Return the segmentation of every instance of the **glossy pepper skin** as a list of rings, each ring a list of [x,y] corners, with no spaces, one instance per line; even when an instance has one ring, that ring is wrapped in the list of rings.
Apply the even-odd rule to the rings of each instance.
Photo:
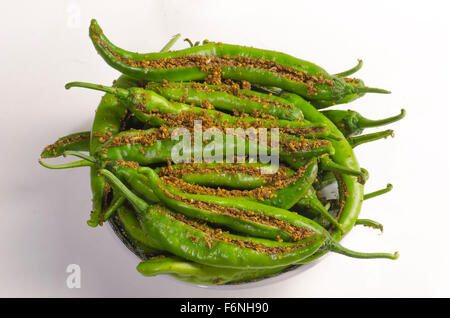
[[[274,191],[275,196],[269,199],[259,200],[263,203],[271,206],[278,207],[285,209],[289,209],[295,205],[306,194],[308,190],[312,185],[317,175],[318,170],[318,166],[316,158],[312,158],[306,165],[304,169],[303,175],[296,180],[292,182],[287,185],[282,189]]]
[[[158,127],[164,124],[171,126],[174,120],[173,116],[169,117],[164,117],[165,114],[174,115],[181,115],[189,112],[197,116],[190,118],[191,122],[183,124],[191,126],[195,125],[193,120],[198,120],[213,121],[219,125],[225,125],[225,127],[242,128],[252,127],[259,128],[259,127],[270,128],[276,127],[294,130],[292,134],[315,138],[326,137],[330,134],[327,126],[314,124],[307,121],[299,119],[294,121],[279,119],[280,120],[261,118],[257,118],[249,116],[239,117],[234,116],[218,111],[170,101],[153,91],[135,87],[128,89],[123,89],[95,84],[80,82],[73,82],[65,84],[67,89],[74,87],[82,87],[107,92],[113,94],[119,98],[134,115],[137,119],[153,127]]]
[[[287,209],[291,208],[293,203],[301,209],[307,208],[319,215],[323,216],[330,222],[338,228],[340,228],[340,224],[332,217],[317,197],[317,196],[310,182],[316,178],[316,174],[317,166],[310,162],[304,175],[301,179],[301,186],[293,182],[280,191],[276,191],[277,196],[272,199],[262,201],[262,203]],[[227,187],[234,188],[243,188],[247,189],[270,185],[260,176],[240,174],[238,176],[225,172],[220,172],[220,164],[212,164],[212,169],[214,172],[203,174],[189,174],[183,175],[182,179],[187,182],[203,186]],[[293,175],[294,171],[289,169],[285,172],[289,176]],[[179,166],[175,165],[171,169],[183,169],[182,165]],[[336,181],[335,177],[331,173],[332,181]],[[158,174],[159,169],[154,169]],[[277,203],[280,199],[283,203]],[[264,168],[271,167],[266,165]],[[128,170],[133,168],[126,167]],[[152,191],[152,196],[155,194]],[[147,189],[149,188],[147,183]]]
[[[176,139],[161,139],[149,145],[140,142],[139,140],[154,133],[158,129],[152,128],[144,131],[139,130],[122,132],[115,136],[115,138],[122,138],[135,139],[136,141],[132,143],[128,142],[124,143],[115,144],[113,138],[105,143],[94,155],[104,161],[111,160],[116,160],[134,161],[141,165],[146,165],[173,161],[173,152],[180,147],[180,140]],[[188,147],[184,155],[191,160],[197,158],[201,158],[206,161],[211,161],[217,159],[225,160],[230,151],[237,155],[238,148],[242,145],[243,154],[248,156],[252,150],[269,154],[273,153],[274,149],[247,139],[237,138],[229,138],[224,134],[218,133],[216,136],[219,140],[212,141],[205,145],[203,144],[199,147]],[[323,154],[334,153],[334,150],[328,142],[322,146],[315,148],[289,152],[282,149],[278,149],[279,159],[295,169],[297,169],[304,164],[304,159],[312,158]],[[222,153],[221,158],[218,158],[215,153],[211,158],[209,155],[213,150],[217,151],[217,154]],[[188,136],[189,140],[192,140],[193,136]]]
[[[304,172],[285,186],[279,189],[272,190],[273,196],[269,198],[255,196],[253,197],[243,192],[241,196],[235,195],[233,197],[254,201],[258,201],[264,204],[285,209],[289,209],[303,197],[316,178],[318,167],[316,159],[311,159],[304,168]],[[150,185],[149,178],[145,172],[145,168],[142,169],[133,167],[126,164],[122,164],[112,161],[105,166],[110,170],[123,182],[148,202],[152,203],[161,202]],[[230,179],[236,182],[242,188],[249,189],[245,185],[249,184],[253,185],[255,181],[259,181],[260,186],[258,188],[264,189],[264,186],[271,186],[265,182],[263,178],[255,176],[243,175],[233,175],[230,173],[224,173],[220,172],[220,165],[216,165],[215,172],[208,175],[198,175],[187,174],[182,178],[189,183],[194,176],[195,183],[202,186],[211,185],[212,178],[216,186],[223,186],[229,183]],[[287,174],[295,174],[291,169]],[[155,173],[158,174],[158,169],[154,169]]]
[[[282,242],[260,238],[230,234],[221,230],[217,231],[204,224],[200,224],[192,219],[170,211],[161,205],[149,205],[133,193],[116,177],[109,170],[101,169],[100,171],[127,199],[135,209],[143,231],[160,246],[171,253],[195,262],[213,266],[236,268],[271,268],[303,262],[309,262],[313,253],[320,249],[322,253],[330,250],[350,257],[363,258],[383,258],[394,259],[398,258],[398,253],[393,254],[385,253],[363,253],[350,250],[342,246],[328,234],[327,230],[311,220],[302,217],[292,212],[285,214],[282,209],[273,208],[262,204],[250,203],[243,207],[250,206],[266,213],[275,213],[278,218],[288,220],[305,229],[309,229],[306,235],[295,242]],[[150,173],[149,181],[157,181],[157,174],[150,168],[146,168],[146,172]],[[161,195],[156,186],[154,190],[158,197],[166,204],[169,200],[162,200],[165,194]],[[176,244],[172,239],[176,237]]]
[[[276,222],[269,223],[259,222],[259,215],[264,216],[280,221],[288,223],[292,226],[300,228],[307,227],[315,228],[309,220],[287,210],[251,201],[246,198],[234,197],[221,197],[209,195],[195,194],[185,193],[164,185],[156,173],[150,168],[146,167],[139,170],[149,176],[149,184],[160,201],[172,209],[188,216],[214,223],[224,225],[239,232],[255,236],[276,239],[280,237],[284,240],[291,240],[296,238],[281,228],[277,228]],[[239,213],[229,213],[214,209],[214,206],[230,208],[241,212]],[[202,205],[195,205],[196,202],[207,203]]]
[[[225,163],[202,163],[196,164],[197,166],[212,169],[209,171],[198,172],[192,171],[183,175],[181,178],[185,182],[202,186],[215,187],[223,187],[233,189],[249,190],[270,185],[273,183],[267,181],[262,174],[258,175],[251,174],[244,172],[233,172],[225,171],[222,169],[224,165],[236,166],[241,165],[250,166],[259,169],[260,173],[264,173],[266,175],[275,174],[279,167],[275,165],[256,163],[233,163],[229,164]],[[295,172],[285,166],[282,167],[285,169],[286,176],[291,177]],[[183,164],[171,165],[171,169],[176,170],[185,168]],[[160,175],[161,168],[156,167],[154,170]]]
[[[357,176],[342,174],[339,182],[345,186],[346,191],[341,198],[342,207],[337,221],[341,224],[341,230],[335,228],[331,234],[334,239],[338,241],[343,238],[343,233],[348,233],[353,227],[360,212],[364,193],[364,186],[359,182]],[[341,136],[341,140],[335,140],[331,141],[335,149],[335,153],[331,156],[334,162],[345,166],[350,169],[358,171],[360,168],[351,146],[347,141],[345,137],[327,117],[320,112],[313,106],[308,104],[299,96],[292,94],[283,94],[282,97],[298,104],[301,108],[305,118],[313,122],[327,124],[334,133]],[[322,256],[325,252],[320,252],[309,259],[312,260]]]
[[[199,227],[191,224],[189,219],[185,218],[181,220],[171,211],[161,205],[149,205],[130,191],[111,173],[107,170],[102,169],[101,172],[111,183],[115,184],[135,208],[141,227],[151,240],[171,253],[188,260],[212,266],[235,268],[272,268],[292,264],[300,261],[311,255],[321,247],[326,240],[326,235],[317,232],[300,242],[279,242],[270,240],[222,233],[218,236],[211,236],[214,230],[205,225]],[[282,252],[275,254],[266,254],[264,248],[282,248]],[[233,244],[233,241],[244,242],[260,247],[255,249]]]
[[[203,285],[220,285],[230,283],[255,279],[270,275],[279,272],[288,266],[263,269],[239,269],[218,267],[214,267],[185,260],[179,257],[167,255],[156,246],[154,241],[150,239],[142,230],[134,210],[126,206],[123,206],[118,209],[117,214],[121,228],[134,245],[146,252],[156,256],[139,263],[137,269],[143,276],[153,276],[161,274],[169,274],[183,281]]]
[[[322,69],[313,64],[282,53],[271,51],[219,43],[208,43],[183,50],[163,53],[138,54],[123,50],[111,43],[106,37],[96,21],[92,19],[90,29],[90,37],[98,52],[109,65],[123,73],[133,77],[149,81],[160,82],[164,80],[175,81],[194,81],[207,79],[209,71],[199,66],[189,64],[187,67],[150,68],[143,66],[142,62],[172,59],[183,57],[209,57],[233,59],[239,57],[252,60],[261,60],[265,64],[269,63],[271,67],[267,69],[241,66],[221,66],[219,71],[222,78],[236,80],[244,80],[266,86],[274,86],[299,95],[311,100],[323,100],[338,103],[345,101],[347,96],[353,96],[367,92],[388,93],[384,90],[361,87],[354,80],[348,81],[341,77],[329,75]],[[293,80],[288,76],[272,71],[273,67],[291,72],[299,72],[301,80]]]
[[[286,240],[290,240],[290,236],[284,232],[271,226],[256,223],[250,219],[235,217],[228,215],[221,215],[213,211],[204,210],[171,198],[166,193],[179,196],[186,199],[200,201],[225,207],[229,207],[241,210],[245,212],[260,213],[274,217],[278,217],[287,222],[293,222],[299,226],[303,226],[301,222],[309,222],[305,219],[297,220],[298,216],[294,213],[281,209],[276,209],[277,205],[287,204],[292,205],[297,202],[299,198],[308,188],[312,183],[317,170],[317,166],[313,160],[306,168],[305,176],[294,183],[295,188],[300,195],[292,192],[290,187],[276,191],[279,197],[279,202],[265,201],[261,201],[266,204],[272,204],[272,208],[249,200],[245,197],[230,198],[224,197],[217,197],[209,195],[195,195],[181,192],[177,189],[164,185],[155,172],[149,168],[142,168],[137,171],[131,167],[123,166],[111,163],[106,166],[120,178],[124,176],[124,170],[126,182],[132,186],[133,191],[139,194],[149,202],[163,202],[177,211],[184,211],[187,216],[194,217],[220,224],[224,224],[236,230],[257,236],[264,237],[268,234],[270,238],[277,239],[278,236]],[[140,181],[147,176],[145,183]],[[155,195],[157,199],[152,199]],[[138,184],[135,180],[139,180]]]
[[[212,85],[193,83],[184,83],[170,82],[165,84],[157,83],[150,83],[146,85],[147,89],[152,90],[170,100],[201,106],[209,103],[215,108],[223,111],[245,113],[251,115],[255,114],[255,112],[276,117],[277,119],[281,119],[293,121],[301,120],[303,116],[302,112],[292,104],[283,99],[276,96],[260,93],[245,89],[241,89],[228,85]]]

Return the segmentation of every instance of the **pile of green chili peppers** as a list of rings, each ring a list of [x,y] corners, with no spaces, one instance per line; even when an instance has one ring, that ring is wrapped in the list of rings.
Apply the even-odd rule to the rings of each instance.
[[[332,75],[317,65],[280,52],[206,41],[198,42],[183,50],[168,51],[180,36],[173,37],[160,52],[143,54],[126,51],[111,43],[95,20],[91,21],[89,32],[91,40],[99,54],[108,64],[123,74],[110,86],[79,82],[68,83],[65,88],[82,87],[105,92],[97,109],[91,131],[69,134],[44,148],[40,158],[51,158],[70,155],[80,158],[76,162],[54,165],[39,160],[40,164],[51,169],[90,167],[93,204],[88,225],[95,227],[109,221],[118,235],[143,260],[136,268],[144,276],[168,274],[181,280],[201,285],[246,283],[274,276],[315,260],[330,251],[358,258],[378,258],[397,259],[398,253],[362,253],[345,248],[338,242],[356,225],[364,225],[383,230],[382,225],[376,221],[358,218],[363,201],[390,191],[391,185],[372,193],[364,193],[364,185],[369,176],[368,171],[359,166],[352,148],[367,142],[393,136],[393,130],[362,134],[364,129],[393,123],[406,116],[403,109],[399,115],[379,120],[370,120],[351,110],[323,110],[333,105],[351,102],[367,93],[390,93],[385,90],[366,86],[362,80],[348,77],[362,67],[362,60],[350,70]],[[230,128],[238,128],[254,133],[230,135]],[[276,164],[260,158],[277,158]],[[176,131],[187,133],[185,141]],[[328,191],[331,187],[337,190],[334,196]],[[183,160],[176,159],[173,154],[182,155]]]

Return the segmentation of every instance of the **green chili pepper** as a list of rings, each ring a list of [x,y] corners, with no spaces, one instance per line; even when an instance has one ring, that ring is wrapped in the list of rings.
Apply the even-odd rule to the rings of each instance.
[[[127,112],[127,108],[112,94],[106,94],[102,99],[97,109],[91,131],[90,147],[89,148],[90,154],[93,155],[98,147],[114,134],[118,133]],[[94,227],[102,223],[100,216],[104,209],[106,196],[109,191],[109,187],[102,176],[99,176],[96,168],[91,168],[91,187],[93,195],[93,208],[88,225]],[[116,81],[115,86],[124,88],[138,85],[138,81],[123,75]]]
[[[169,252],[178,256],[195,262],[212,266],[235,268],[272,268],[295,263],[311,255],[322,246],[327,238],[322,234],[311,231],[311,235],[303,240],[294,243],[273,241],[269,240],[230,234],[218,231],[187,217],[181,217],[178,213],[174,213],[160,205],[149,205],[130,191],[108,170],[101,169],[100,172],[112,183],[116,185],[135,208],[141,227],[148,237]]]
[[[235,174],[228,172],[222,173],[219,167],[229,166],[227,164],[215,165],[214,172],[206,175],[197,175],[188,173],[181,178],[173,177],[177,180],[189,180],[185,183],[191,183],[190,177],[194,175],[195,184],[200,185],[200,188],[196,187],[192,188],[189,186],[179,189],[182,191],[197,194],[212,194],[213,189],[203,187],[206,185],[211,185],[211,178],[216,185],[222,186],[232,180],[241,185],[240,188],[244,188],[248,183],[253,184],[256,180],[260,183],[253,192],[247,188],[243,191],[230,191],[222,189],[215,195],[242,198],[249,200],[259,201],[267,205],[288,209],[292,207],[304,194],[315,178],[317,171],[317,164],[313,158],[305,167],[297,177],[292,170],[288,170],[286,174],[291,174],[291,178],[285,181],[286,185],[278,181],[274,184],[267,183],[265,179],[260,176],[247,175],[243,174]],[[112,171],[136,193],[150,203],[159,201],[153,190],[149,185],[148,177],[144,174],[138,171],[138,167],[131,167],[128,162],[123,163],[115,162],[111,162],[106,165],[108,169]],[[175,188],[180,188],[180,183],[171,186]],[[162,169],[155,169],[156,174]]]
[[[226,196],[258,201],[267,205],[288,209],[292,207],[304,194],[314,181],[318,170],[316,159],[311,159],[304,167],[295,174],[290,177],[285,179],[284,182],[278,180],[272,185],[265,183],[267,185],[257,188],[258,191],[254,191],[252,196],[252,190],[240,191],[229,191],[222,189],[216,194],[222,197]],[[196,194],[212,194],[210,188],[208,189],[193,187],[195,188],[188,187],[188,189],[183,191]],[[203,186],[209,184],[208,176],[204,176],[203,178],[197,177],[196,180],[197,184]],[[217,183],[223,174],[220,172],[220,168],[213,168],[219,176],[216,180]],[[246,180],[239,179],[238,182],[242,183],[246,183]],[[191,174],[187,174],[184,178],[189,177]],[[172,186],[177,187],[178,183]],[[228,173],[226,174],[230,175],[233,173]],[[251,178],[251,182],[255,179]]]
[[[191,146],[191,140],[195,140],[195,136],[179,136],[180,139],[188,138],[189,146],[182,150],[183,141],[168,139],[173,130],[148,129],[143,131],[138,130],[122,132],[104,144],[102,148],[98,149],[96,155],[103,160],[118,160],[133,161],[142,165],[146,165],[171,161],[178,158],[173,158],[173,153],[181,150],[186,151],[180,159],[187,159],[189,160],[199,158],[203,161],[222,160],[239,153],[237,152],[242,146],[242,155],[258,154],[265,153],[269,155],[274,154],[274,149],[263,144],[255,142],[251,140],[236,137],[230,138],[230,136],[220,133],[217,134],[214,140],[205,145]],[[278,151],[280,160],[297,169],[304,164],[303,159],[315,157],[327,153],[334,153],[334,149],[330,145],[328,141],[317,144],[313,141],[298,139],[301,144],[299,149],[289,149],[290,143],[287,143],[286,148],[282,148]],[[295,137],[289,137],[290,140],[296,141]]]
[[[276,239],[279,237],[285,240],[292,240],[301,239],[303,234],[302,228],[312,225],[302,223],[310,221],[286,210],[251,201],[244,198],[233,198],[208,195],[193,194],[182,192],[177,189],[164,185],[156,173],[151,168],[145,167],[138,170],[142,173],[145,173],[149,178],[149,184],[158,198],[171,209],[184,214],[188,216],[223,225],[240,232],[255,236]],[[298,226],[298,230],[292,228]]]
[[[340,104],[344,104],[349,103],[365,95],[365,91],[366,87],[363,81],[358,79],[352,79],[352,84],[356,92],[349,93],[342,97],[338,98],[335,100],[317,99],[313,100],[309,100],[312,105],[317,109],[322,109],[326,108]],[[373,90],[374,93],[379,93],[390,94],[390,91],[374,89]]]
[[[89,151],[91,156],[102,143],[113,135],[119,132],[124,119],[127,113],[126,107],[112,94],[107,93],[102,99],[97,109],[93,125],[91,130],[91,134]],[[91,187],[93,195],[93,208],[88,225],[95,227],[99,224],[102,225],[103,221],[100,217],[104,212],[105,199],[109,189],[104,178],[99,176],[95,168],[91,168]],[[134,78],[123,75],[115,82],[114,86],[120,88],[125,88],[142,85],[140,81]],[[163,47],[162,52],[168,50],[175,42],[180,35],[177,35]]]
[[[325,137],[329,135],[329,130],[327,126],[307,122],[298,120],[297,121],[265,119],[250,117],[237,117],[218,111],[210,109],[206,109],[181,103],[170,102],[162,96],[153,91],[140,88],[123,89],[88,83],[80,82],[73,82],[66,84],[66,90],[75,87],[82,87],[107,92],[115,95],[122,100],[135,117],[143,122],[157,127],[163,125],[176,126],[180,124],[184,126],[192,127],[195,120],[203,120],[201,124],[219,128],[223,130],[227,128],[278,128],[287,134],[300,135],[307,137]]]
[[[399,254],[355,252],[341,246],[339,241],[354,225],[365,225],[383,230],[383,226],[376,221],[357,218],[363,201],[390,191],[393,186],[364,195],[364,184],[369,175],[367,170],[359,167],[352,148],[364,143],[393,135],[393,130],[361,135],[363,129],[388,124],[399,120],[405,116],[403,108],[399,115],[379,120],[370,120],[353,111],[330,110],[319,112],[318,109],[349,102],[368,93],[390,93],[385,90],[367,87],[361,79],[344,78],[361,69],[362,61],[349,70],[332,75],[316,65],[278,52],[205,41],[201,45],[197,41],[190,49],[168,52],[180,35],[173,37],[160,53],[139,54],[126,51],[112,44],[103,34],[96,21],[92,20],[90,30],[91,39],[98,52],[107,63],[125,74],[111,87],[77,82],[67,83],[66,88],[76,86],[90,88],[106,92],[99,106],[91,132],[72,134],[59,139],[42,152],[41,158],[74,155],[83,160],[57,165],[48,164],[40,160],[40,164],[53,170],[90,166],[93,197],[93,210],[88,225],[97,226],[114,215],[114,221],[138,249],[142,259],[155,252],[160,255],[138,265],[138,271],[149,276],[166,273],[185,281],[207,284],[220,284],[253,279],[280,272],[291,266],[308,263],[331,251],[358,258],[381,258],[396,259]],[[267,168],[267,164],[253,163],[257,155],[267,154],[270,161],[278,151],[280,161],[292,169],[283,166],[284,172],[271,178],[255,173],[254,168]],[[274,128],[280,131],[279,135],[274,130],[265,138],[262,131],[254,136],[229,136],[228,128]],[[173,169],[183,169],[183,165],[171,166],[180,159],[193,159],[203,165],[202,169],[176,173]],[[322,198],[320,189],[336,180],[339,194],[334,199]],[[211,160],[235,159],[249,161],[234,165],[210,164]],[[188,133],[181,141],[173,134],[176,127]],[[279,138],[280,149],[259,142],[266,140],[275,141]],[[160,165],[156,170],[140,165]],[[200,119],[204,129],[197,130]],[[126,200],[133,206],[135,212],[128,207]],[[208,128],[219,128],[213,134]],[[89,151],[89,156],[77,151]]]
[[[343,135],[329,119],[321,113],[313,106],[300,97],[294,94],[285,93],[281,96],[296,104],[302,111],[306,119],[313,122],[325,124],[329,126],[331,131],[335,134],[341,136],[340,140],[330,140],[336,152],[331,156],[334,162],[340,165],[345,166],[352,170],[360,170],[358,163],[350,145]],[[363,199],[364,188],[358,177],[347,174],[343,174],[340,179],[345,188],[345,190],[340,198],[342,202],[337,221],[342,225],[342,230],[334,229],[331,234],[334,239],[338,241],[342,238],[343,233],[348,233],[353,227],[355,222],[358,217]],[[309,259],[310,261],[319,257],[325,253],[319,252]]]
[[[125,74],[137,78],[157,82],[165,80],[176,81],[206,80],[215,84],[219,82],[221,78],[228,78],[234,80],[243,80],[267,86],[275,86],[313,100],[322,100],[340,102],[350,95],[361,94],[368,92],[383,93],[390,93],[384,90],[366,87],[362,87],[353,80],[349,80],[336,76],[332,76],[313,64],[282,53],[252,48],[219,43],[210,43],[174,52],[141,54],[126,51],[112,44],[106,37],[96,21],[92,19],[90,29],[90,37],[98,52],[109,65]]]
[[[297,180],[292,182],[280,190],[274,191],[274,197],[268,199],[260,200],[263,203],[271,206],[278,207],[285,209],[289,209],[301,199],[305,194],[311,186],[317,176],[318,166],[315,158],[313,158],[305,167],[302,175]]]
[[[334,123],[339,130],[343,133],[345,137],[349,137],[361,134],[364,128],[376,127],[389,124],[400,120],[406,116],[406,112],[403,108],[400,114],[395,116],[379,120],[371,120],[363,117],[357,112],[350,110],[345,111],[343,110],[329,110],[320,112],[323,114]]]
[[[89,151],[90,131],[84,131],[86,132],[81,132],[70,134],[66,136],[60,138],[54,143],[45,147],[41,154],[41,158],[52,158],[57,157],[62,155],[64,151],[68,150],[81,151]]]
[[[327,231],[319,225],[310,220],[290,212],[285,217],[282,213],[283,209],[271,208],[280,212],[278,217],[294,220],[306,230],[305,238],[296,242],[280,242],[259,238],[230,234],[215,230],[179,214],[173,214],[168,210],[159,205],[150,206],[144,201],[135,195],[108,170],[100,169],[101,173],[113,183],[131,203],[135,209],[142,228],[147,235],[164,247],[168,251],[178,256],[206,265],[237,268],[260,268],[275,267],[297,263],[304,260],[318,249],[330,250],[345,255],[358,258],[385,258],[394,259],[398,258],[398,253],[393,254],[385,253],[366,253],[356,252],[343,247],[329,236]],[[151,174],[149,181],[155,181],[158,175],[148,167],[145,171]],[[161,200],[165,197],[159,193],[160,188],[155,186],[154,191]],[[267,206],[259,204],[260,210],[265,210]],[[173,236],[177,238],[178,245],[172,241]],[[259,205],[251,202],[248,204],[254,207]],[[270,213],[270,209],[267,209],[266,213]]]
[[[144,276],[153,276],[163,274],[169,274],[183,281],[201,285],[221,285],[241,281],[250,281],[254,279],[273,274],[282,270],[287,267],[279,267],[264,269],[241,269],[218,267],[208,266],[184,260],[178,257],[162,256],[143,261],[137,266],[137,270]]]
[[[266,186],[273,185],[273,181],[270,177],[276,174],[279,169],[282,170],[286,177],[292,177],[296,172],[284,166],[265,164],[254,162],[252,163],[246,162],[244,163],[199,163],[187,165],[185,164],[172,165],[168,168],[165,168],[166,171],[174,173],[185,182],[202,186],[215,187],[221,187],[244,190],[250,190]],[[163,168],[156,167],[154,170],[161,176]],[[248,168],[251,169],[251,172],[245,170]]]
[[[154,91],[170,100],[206,107],[213,107],[224,111],[244,113],[251,115],[263,114],[273,116],[279,119],[294,121],[299,120],[303,118],[301,111],[292,104],[281,98],[275,96],[237,88],[229,85],[210,85],[193,82],[189,83],[170,82],[172,83],[151,83],[147,84],[146,88]]]

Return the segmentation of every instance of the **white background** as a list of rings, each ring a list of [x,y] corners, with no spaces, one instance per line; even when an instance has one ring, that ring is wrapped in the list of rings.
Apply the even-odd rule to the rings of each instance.
[[[450,280],[448,183],[449,75],[450,32],[449,7],[446,1],[108,1],[56,1],[10,1],[3,3],[0,15],[1,48],[0,52],[1,70],[0,142],[1,148],[0,296],[11,297],[294,297],[450,297]],[[196,41],[206,39],[282,51],[321,65],[331,73],[348,69],[361,57],[365,67],[355,75],[371,86],[391,89],[392,95],[369,95],[341,108],[357,110],[370,119],[394,115],[406,107],[407,118],[389,127],[395,129],[396,137],[361,146],[356,151],[360,164],[372,173],[366,188],[370,192],[392,182],[394,189],[390,194],[364,202],[361,217],[378,220],[385,225],[385,234],[364,227],[356,228],[343,240],[344,246],[363,251],[400,251],[401,256],[397,261],[381,260],[359,260],[331,253],[315,266],[288,278],[239,289],[205,289],[184,284],[164,276],[153,278],[142,277],[135,269],[138,259],[126,249],[107,226],[92,229],[86,225],[91,203],[88,168],[51,171],[38,166],[37,160],[43,147],[65,134],[89,129],[101,93],[81,89],[65,90],[64,83],[71,81],[87,81],[108,84],[120,75],[97,55],[88,37],[90,18],[96,18],[112,41],[129,50],[143,52],[157,51],[177,32]],[[66,288],[66,267],[73,263],[81,265],[81,289]],[[188,44],[180,41],[175,48],[183,48]]]

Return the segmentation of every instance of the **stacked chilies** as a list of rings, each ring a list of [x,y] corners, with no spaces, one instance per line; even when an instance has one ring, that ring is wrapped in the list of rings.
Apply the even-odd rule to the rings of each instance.
[[[169,274],[185,281],[198,284],[238,284],[271,277],[315,260],[331,251],[358,258],[381,258],[396,259],[398,254],[357,252],[341,246],[339,242],[355,225],[362,224],[383,230],[381,224],[372,220],[358,218],[363,200],[388,192],[393,186],[364,195],[364,185],[368,178],[368,171],[359,166],[352,149],[357,145],[394,135],[392,130],[361,135],[364,129],[388,124],[405,117],[404,109],[399,115],[379,120],[369,120],[354,111],[321,110],[337,104],[347,103],[369,93],[390,93],[382,89],[367,87],[362,80],[347,77],[361,68],[362,62],[348,71],[332,75],[316,65],[279,52],[205,41],[180,51],[168,51],[178,37],[174,37],[161,52],[144,54],[132,53],[113,45],[103,33],[96,21],[92,19],[89,36],[101,57],[111,66],[124,74],[110,86],[79,82],[68,83],[65,88],[80,87],[101,91],[105,93],[97,109],[91,131],[70,134],[47,146],[41,154],[42,159],[72,154],[81,160],[59,165],[51,165],[40,160],[43,166],[53,169],[90,167],[93,206],[88,225],[95,227],[109,220],[122,238],[142,260],[136,269],[145,276]],[[337,186],[338,194],[335,198],[324,194],[329,185]]]

